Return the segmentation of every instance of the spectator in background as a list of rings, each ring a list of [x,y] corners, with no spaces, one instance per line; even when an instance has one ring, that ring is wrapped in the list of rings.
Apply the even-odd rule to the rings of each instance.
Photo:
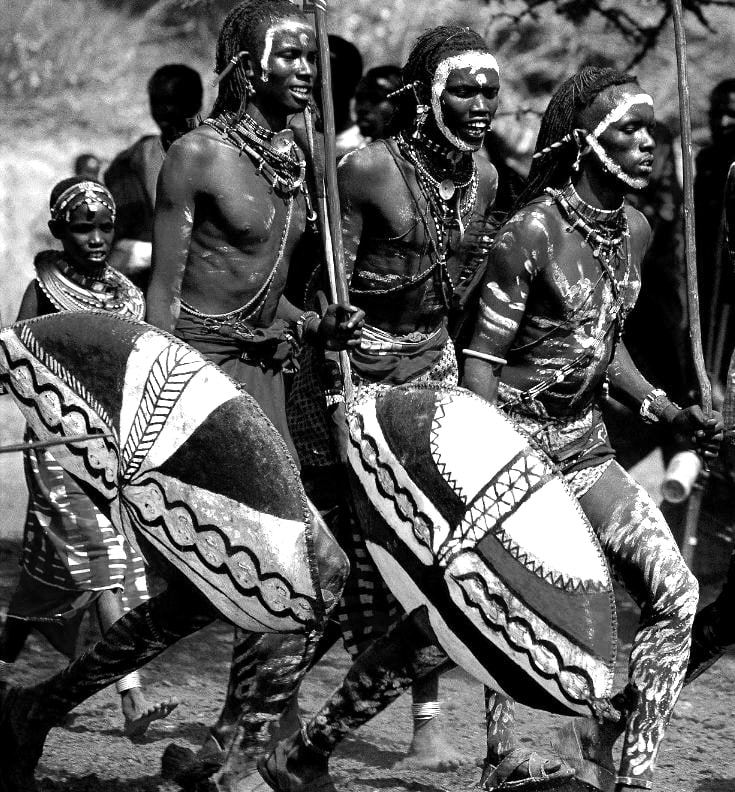
[[[716,388],[721,390],[725,377],[729,355],[735,341],[735,326],[731,314],[733,279],[723,244],[722,225],[723,196],[728,171],[735,158],[735,77],[721,81],[715,86],[710,95],[709,123],[712,141],[700,151],[696,159],[696,173],[694,186],[698,268],[703,334],[705,341],[705,355],[710,375]]]
[[[161,131],[159,135],[146,135],[115,157],[104,175],[105,182],[115,199],[118,209],[115,231],[115,243],[110,259],[111,264],[126,275],[145,291],[150,273],[152,231],[157,179],[167,150],[173,142],[196,124],[195,119],[201,108],[203,92],[201,78],[196,71],[183,64],[167,64],[155,71],[148,83],[151,116]]]
[[[361,55],[355,45],[336,35],[328,35],[332,80],[332,92],[335,120],[337,159],[366,143],[352,114],[352,102],[358,84],[362,75],[363,63]]]
[[[401,86],[401,69],[394,65],[383,65],[368,70],[358,84],[355,95],[355,113],[360,133],[367,141],[387,137],[387,129],[394,114],[395,104],[387,97]]]
[[[75,158],[74,165],[74,175],[87,179],[98,181],[101,167],[100,159],[95,155],[91,153],[82,153]]]

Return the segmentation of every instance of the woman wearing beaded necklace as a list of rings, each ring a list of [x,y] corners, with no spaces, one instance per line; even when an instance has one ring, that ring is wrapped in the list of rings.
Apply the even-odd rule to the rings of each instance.
[[[474,335],[465,364],[464,385],[502,407],[537,440],[559,466],[595,530],[613,570],[643,609],[629,662],[629,683],[620,699],[621,722],[597,725],[583,720],[565,726],[558,740],[559,752],[575,766],[578,778],[615,791],[651,788],[656,755],[684,679],[698,589],[658,508],[647,494],[615,461],[597,403],[609,389],[618,399],[639,410],[643,420],[665,422],[674,431],[691,438],[706,456],[714,451],[721,428],[718,416],[706,420],[698,406],[681,409],[644,379],[631,360],[620,338],[626,314],[633,306],[639,290],[639,267],[651,233],[642,214],[624,203],[625,193],[646,186],[653,162],[653,102],[632,77],[610,69],[586,68],[563,83],[553,96],[542,121],[534,162],[520,206],[494,240]],[[512,702],[497,694],[488,695],[488,762],[485,781],[487,789],[501,787],[508,770],[502,760],[516,747]],[[612,743],[626,730],[618,776],[612,763]]]
[[[13,663],[32,628],[39,629],[57,650],[72,658],[80,651],[80,626],[85,611],[94,604],[102,631],[106,631],[122,614],[149,598],[142,559],[101,513],[75,481],[59,465],[49,449],[26,449],[25,467],[29,493],[29,506],[24,530],[21,580],[9,606],[8,620],[0,640],[0,660]],[[114,230],[115,206],[112,196],[100,182],[73,176],[58,183],[51,192],[49,229],[64,249],[42,251],[35,258],[36,277],[26,289],[18,317],[19,321],[57,312],[99,310],[136,320],[143,319],[144,303],[142,294],[129,280],[107,265]],[[178,704],[171,700],[150,706],[142,695],[139,675],[133,673],[117,682],[127,735],[140,738],[152,721],[167,716]],[[28,431],[28,441],[38,439]]]

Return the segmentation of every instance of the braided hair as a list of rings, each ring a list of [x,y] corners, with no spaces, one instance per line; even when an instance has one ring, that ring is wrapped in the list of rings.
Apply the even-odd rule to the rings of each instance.
[[[516,210],[542,193],[547,186],[561,187],[570,175],[579,150],[573,131],[580,126],[580,114],[589,107],[598,95],[609,87],[633,83],[637,84],[637,78],[633,75],[608,68],[590,66],[584,68],[563,82],[552,96],[542,119],[535,150],[537,156],[533,160],[526,184],[516,203]]]
[[[215,72],[220,74],[240,51],[247,50],[252,58],[256,58],[263,45],[263,37],[265,30],[280,20],[294,18],[307,21],[300,9],[288,0],[244,0],[232,9],[225,18],[217,40],[215,63]],[[218,95],[211,114],[214,117],[228,111],[237,112],[243,105],[247,95],[246,89],[248,82],[244,64],[240,60],[219,85]]]
[[[470,28],[456,25],[444,25],[427,30],[416,41],[402,70],[403,89],[392,96],[397,103],[397,109],[392,122],[390,131],[394,133],[409,128],[416,117],[417,108],[416,95],[423,104],[430,104],[431,88],[432,82],[439,64],[447,58],[469,51],[491,52],[485,41],[477,32]]]

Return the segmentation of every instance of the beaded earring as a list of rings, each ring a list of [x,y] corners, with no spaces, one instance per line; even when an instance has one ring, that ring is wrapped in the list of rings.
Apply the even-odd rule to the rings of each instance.
[[[418,92],[417,90],[418,82],[414,82],[412,86],[416,102],[416,115],[415,128],[412,137],[415,141],[422,137],[421,131],[429,112],[430,107],[422,102],[419,98]]]

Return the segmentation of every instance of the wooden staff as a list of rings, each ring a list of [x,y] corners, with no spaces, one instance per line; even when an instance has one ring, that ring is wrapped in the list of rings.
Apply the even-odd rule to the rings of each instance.
[[[689,332],[696,374],[699,386],[702,408],[706,416],[712,413],[712,399],[711,384],[707,375],[704,358],[702,344],[696,262],[696,242],[695,238],[692,141],[686,44],[686,35],[684,30],[682,0],[672,0],[672,6],[677,64],[683,173],[684,203],[684,239],[689,317]],[[699,517],[704,490],[704,480],[707,474],[703,471],[689,498],[684,535],[682,539],[682,553],[686,563],[691,568],[696,544]]]
[[[28,449],[41,449],[59,445],[86,442],[102,438],[110,437],[112,432],[102,432],[104,433],[86,434],[78,435],[62,438],[54,438],[46,440],[32,441],[0,446],[0,454],[21,451]]]
[[[345,265],[343,244],[341,230],[341,215],[337,181],[337,161],[335,120],[332,93],[332,84],[329,46],[326,19],[326,0],[314,0],[314,13],[321,92],[324,138],[324,176],[326,215],[324,222],[326,230],[325,251],[334,293],[331,296],[333,301],[342,305],[349,305],[349,291]],[[339,356],[344,384],[345,399],[349,401],[352,394],[351,369],[348,353],[342,351]],[[331,240],[331,256],[328,254]]]

